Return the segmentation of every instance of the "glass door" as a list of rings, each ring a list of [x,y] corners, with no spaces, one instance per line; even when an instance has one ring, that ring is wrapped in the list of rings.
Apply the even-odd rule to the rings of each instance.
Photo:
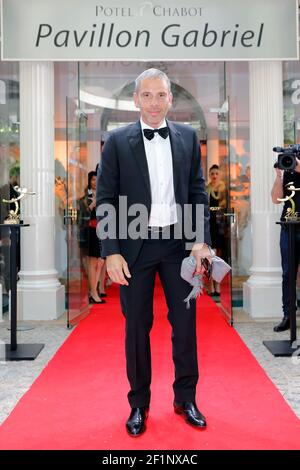
[[[15,209],[14,204],[3,203],[3,199],[9,200],[19,194],[14,191],[14,186],[20,186],[20,140],[19,125],[20,121],[19,104],[19,62],[6,62],[0,61],[0,164],[0,223],[3,223],[6,218],[9,214],[9,209]],[[11,285],[10,278],[10,243],[9,230],[5,227],[0,229],[0,322],[9,316],[9,302]],[[20,270],[20,238],[17,243],[17,269]]]
[[[88,116],[89,130],[89,168],[93,168],[101,155],[101,149],[98,145],[102,137],[105,142],[107,132],[135,121],[139,118],[139,113],[133,102],[133,95],[136,77],[147,68],[154,67],[164,71],[170,79],[173,96],[173,103],[168,115],[169,120],[190,125],[196,130],[201,145],[203,173],[208,181],[208,171],[211,166],[217,164],[220,168],[220,172],[226,188],[227,198],[226,210],[221,211],[218,215],[218,222],[222,226],[224,243],[221,255],[229,264],[231,260],[231,237],[232,217],[230,209],[229,184],[229,114],[226,84],[226,73],[225,64],[220,62],[175,62],[112,62],[79,62],[79,90],[80,102]],[[221,304],[228,320],[232,325],[231,292],[231,274],[223,282],[221,289]]]
[[[77,100],[67,97],[66,102],[67,130],[67,205],[64,212],[64,222],[66,226],[67,238],[67,284],[66,288],[67,302],[67,317],[68,327],[72,326],[89,313],[88,292],[87,259],[87,231],[89,216],[85,202],[85,196],[87,184],[87,117],[78,107]]]
[[[230,183],[231,179],[230,170],[230,144],[229,125],[230,121],[229,110],[229,97],[226,97],[221,105],[218,114],[218,122],[220,158],[220,168],[222,178],[225,184],[226,192],[226,208],[220,207],[216,214],[216,223],[218,231],[221,241],[222,239],[220,253],[217,253],[222,259],[232,267],[233,258],[232,255],[232,243],[234,239],[235,215],[230,203]],[[220,284],[220,309],[229,324],[233,327],[232,290],[232,269],[225,277]]]

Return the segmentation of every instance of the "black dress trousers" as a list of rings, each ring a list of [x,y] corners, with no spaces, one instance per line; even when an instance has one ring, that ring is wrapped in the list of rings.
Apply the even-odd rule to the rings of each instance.
[[[196,334],[196,302],[192,299],[189,310],[183,301],[191,291],[192,287],[180,277],[180,272],[182,260],[186,255],[181,240],[171,239],[148,239],[144,242],[137,260],[130,270],[132,276],[129,280],[129,286],[120,286],[122,310],[126,319],[126,354],[127,374],[130,385],[128,396],[130,407],[137,407],[148,406],[150,402],[151,368],[150,332],[153,324],[153,300],[155,277],[158,271],[164,291],[168,308],[168,319],[172,327],[172,350],[175,369],[175,379],[173,385],[175,401],[193,401],[195,397],[198,374]],[[155,380],[161,380],[157,376]]]

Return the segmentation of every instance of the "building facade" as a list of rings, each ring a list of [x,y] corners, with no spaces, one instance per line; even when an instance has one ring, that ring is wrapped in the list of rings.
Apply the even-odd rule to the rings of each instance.
[[[270,194],[275,176],[273,166],[276,156],[272,151],[272,147],[299,142],[300,65],[298,60],[163,60],[68,60],[52,61],[40,60],[0,61],[0,157],[1,199],[8,198],[12,187],[16,184],[36,192],[36,196],[24,198],[21,204],[21,217],[31,225],[22,233],[18,295],[18,315],[20,319],[48,320],[58,318],[67,309],[76,315],[86,307],[87,286],[85,279],[85,215],[81,203],[86,189],[88,172],[95,169],[101,158],[101,149],[108,131],[138,119],[138,113],[132,102],[134,79],[146,68],[155,67],[165,71],[171,80],[174,102],[169,119],[192,125],[197,131],[202,151],[203,170],[206,178],[211,164],[218,164],[227,190],[228,224],[229,235],[227,239],[231,254],[232,276],[232,305],[242,307],[252,318],[281,317],[281,275],[278,222],[280,215],[280,207],[272,204]],[[9,291],[9,254],[7,233],[2,230],[0,267],[3,304],[7,303]],[[1,223],[7,214],[8,206],[1,203]]]

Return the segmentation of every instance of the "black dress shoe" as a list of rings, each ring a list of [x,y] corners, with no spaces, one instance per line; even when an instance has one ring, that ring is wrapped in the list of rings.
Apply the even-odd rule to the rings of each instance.
[[[147,407],[140,407],[136,408],[132,408],[130,415],[126,423],[126,428],[129,435],[133,437],[137,437],[141,435],[146,429],[146,424],[145,424],[148,417],[148,412],[149,408]]]
[[[195,402],[184,402],[182,403],[174,402],[174,410],[176,414],[178,414],[183,415],[187,423],[200,428],[205,428],[206,426],[206,420],[205,418],[200,411],[199,411]]]
[[[276,332],[280,332],[288,330],[290,327],[290,318],[286,316],[284,316],[281,322],[274,326],[273,330]]]

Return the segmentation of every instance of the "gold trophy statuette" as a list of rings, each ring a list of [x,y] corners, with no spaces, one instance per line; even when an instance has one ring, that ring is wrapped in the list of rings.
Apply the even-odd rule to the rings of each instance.
[[[33,195],[37,193],[33,192],[29,192],[27,188],[21,188],[18,186],[14,186],[13,189],[20,195],[17,197],[13,198],[9,200],[5,199],[2,199],[2,202],[9,204],[13,203],[15,204],[15,208],[14,210],[10,210],[9,213],[8,217],[4,220],[4,224],[20,224],[20,216],[18,213],[19,209],[19,205],[18,201],[19,201],[24,197],[27,195]]]

